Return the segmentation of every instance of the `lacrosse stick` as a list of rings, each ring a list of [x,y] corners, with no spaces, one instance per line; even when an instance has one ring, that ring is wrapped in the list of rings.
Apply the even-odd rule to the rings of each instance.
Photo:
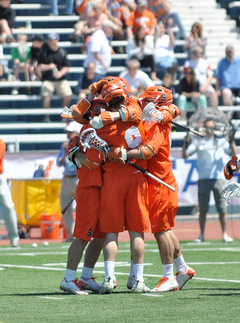
[[[87,148],[92,148],[97,150],[104,155],[105,160],[107,159],[107,155],[110,150],[111,150],[107,142],[100,138],[96,133],[95,129],[91,128],[90,128],[83,131],[80,136],[80,141],[81,145],[85,148],[83,148],[84,152]],[[128,160],[124,161],[134,167],[145,174],[153,179],[158,182],[169,188],[170,190],[175,191],[175,188],[169,185],[158,178],[152,174]]]
[[[161,112],[156,109],[154,104],[149,102],[143,110],[141,117],[142,121],[146,121],[146,122],[150,123],[153,121],[156,123],[161,123],[162,119]],[[171,123],[174,125],[179,127],[183,129],[201,137],[205,136],[204,135],[204,134],[197,131],[191,128],[186,127],[177,123],[173,121]]]
[[[74,200],[75,199],[75,195],[67,204],[63,209],[62,208],[61,214],[64,214],[70,206]]]
[[[240,184],[235,182],[230,183],[223,191],[222,190],[221,197],[225,198],[228,204],[230,203],[231,199],[231,197],[240,197]]]

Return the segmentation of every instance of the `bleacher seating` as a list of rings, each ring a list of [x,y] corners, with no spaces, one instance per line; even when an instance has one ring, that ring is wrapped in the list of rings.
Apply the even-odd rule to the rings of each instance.
[[[27,82],[23,81],[23,75],[20,74],[21,82],[0,82],[0,135],[6,143],[15,143],[15,151],[23,150],[44,149],[59,149],[60,143],[66,139],[66,135],[62,132],[65,124],[61,119],[60,114],[62,110],[61,105],[61,101],[57,96],[53,96],[51,107],[48,111],[43,109],[40,94],[41,81]],[[74,30],[73,25],[78,19],[77,15],[67,16],[63,15],[64,5],[59,5],[60,16],[49,16],[50,6],[46,4],[46,0],[37,0],[35,1],[27,0],[20,4],[17,0],[13,0],[11,6],[16,10],[17,14],[14,32],[15,36],[20,33],[25,33],[29,36],[33,34],[41,34],[45,36],[50,32],[56,32],[60,34],[60,39],[59,46],[67,50],[71,66],[67,76],[73,91],[77,84],[77,80],[84,70],[82,64],[86,56],[85,54],[81,54],[82,43],[72,43],[68,41],[68,37]],[[224,1],[208,0],[201,1],[183,0],[181,1],[173,0],[173,11],[178,11],[188,33],[193,23],[200,20],[204,27],[204,35],[208,38],[207,51],[207,57],[213,69],[215,69],[220,58],[224,57],[225,46],[230,43],[233,43],[236,50],[236,56],[240,48],[240,43],[238,39],[238,31],[236,27],[236,21],[230,20],[225,8],[223,6]],[[126,67],[126,54],[116,54],[112,56],[112,65],[108,72],[108,75],[119,75]],[[175,50],[175,54],[180,65],[179,70],[180,72],[187,56],[182,49],[184,42],[183,40],[177,40]],[[4,44],[4,52],[5,58],[8,62],[8,66],[10,73],[12,68],[11,55],[11,50],[17,43]],[[185,132],[178,129],[178,132],[173,132],[173,147],[177,148],[181,147]],[[111,42],[114,49],[120,46],[126,47],[127,41],[115,41]],[[42,122],[43,116],[50,113],[52,122],[47,124]],[[19,86],[19,95],[11,95],[11,91],[14,86]],[[77,96],[73,94],[71,104],[77,103]],[[226,111],[232,109],[238,109],[238,107],[221,107]],[[29,85],[31,88],[31,95],[27,95],[26,89]],[[31,28],[26,29],[26,22],[31,21]],[[178,33],[178,27],[173,28],[174,33]],[[178,79],[174,83],[176,90],[178,85]],[[159,86],[162,82],[156,82]],[[147,68],[145,72],[150,72]],[[240,138],[238,134],[236,138]]]

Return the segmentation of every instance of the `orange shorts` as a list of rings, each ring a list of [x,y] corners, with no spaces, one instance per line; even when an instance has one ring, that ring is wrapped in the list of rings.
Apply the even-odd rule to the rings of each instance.
[[[149,181],[149,212],[150,216],[151,226],[152,233],[156,233],[158,232],[165,231],[175,226],[175,217],[177,212],[178,206],[178,200],[177,185],[176,181],[174,177],[173,177],[167,181],[167,185],[168,184],[176,188],[175,192],[171,191],[170,189],[165,186],[154,181]]]
[[[143,173],[138,172],[132,175],[121,178],[113,179],[104,181],[101,190],[101,200],[99,222],[99,227],[101,232],[115,233],[122,232],[125,230],[136,232],[149,232],[149,226],[148,199],[147,181]]]
[[[100,187],[96,186],[92,186],[83,188],[79,188],[78,185],[75,192],[76,202],[76,215],[75,226],[73,236],[77,238],[89,241],[93,238],[105,238],[106,234],[99,231],[96,228],[98,224],[99,217],[100,197]]]

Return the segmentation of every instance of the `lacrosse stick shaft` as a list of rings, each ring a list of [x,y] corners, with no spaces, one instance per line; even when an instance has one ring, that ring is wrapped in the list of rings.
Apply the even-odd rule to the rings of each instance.
[[[161,184],[167,187],[172,191],[174,192],[175,190],[175,188],[169,185],[163,181],[159,179],[159,178],[148,172],[142,168],[128,160],[126,160],[126,164],[127,163],[134,167],[145,174],[146,175],[150,177]]]
[[[204,134],[195,130],[184,126],[177,123],[173,121],[171,123],[176,126],[181,128],[192,133],[201,137],[205,136],[204,135]]]
[[[74,200],[75,199],[75,195],[67,204],[62,210],[61,213],[64,214],[70,206]]]

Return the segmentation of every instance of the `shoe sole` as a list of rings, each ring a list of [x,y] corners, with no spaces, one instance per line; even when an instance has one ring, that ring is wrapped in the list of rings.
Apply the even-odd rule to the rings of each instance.
[[[179,287],[169,290],[164,291],[160,290],[150,290],[150,292],[159,292],[160,293],[165,292],[169,292],[179,290]]]
[[[75,293],[65,289],[60,286],[60,290],[65,291],[63,292],[67,292],[74,295],[88,295],[88,293],[80,292],[75,292]]]
[[[189,277],[179,289],[180,290],[183,288],[186,283],[196,275],[196,273],[192,275],[189,275]]]

